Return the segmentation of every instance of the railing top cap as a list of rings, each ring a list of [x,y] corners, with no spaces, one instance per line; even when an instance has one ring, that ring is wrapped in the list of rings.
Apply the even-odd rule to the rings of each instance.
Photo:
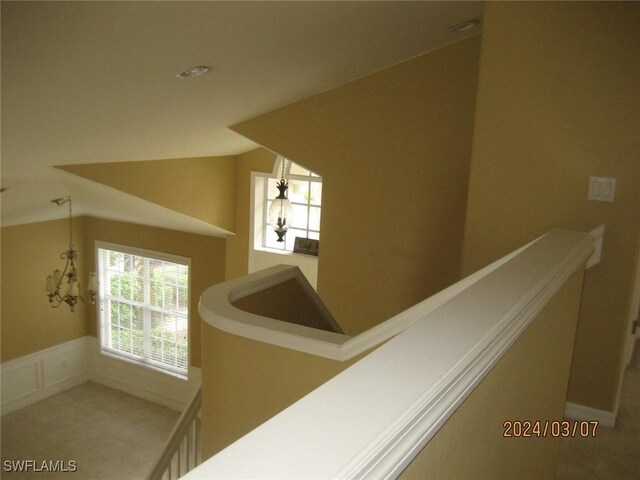
[[[594,246],[589,235],[576,232],[553,231],[483,270],[473,281],[463,281],[464,288],[457,290],[423,316],[424,302],[411,311],[420,318],[399,334],[294,404],[212,458],[184,479],[211,478],[395,478],[490,370],[573,274],[582,269]]]

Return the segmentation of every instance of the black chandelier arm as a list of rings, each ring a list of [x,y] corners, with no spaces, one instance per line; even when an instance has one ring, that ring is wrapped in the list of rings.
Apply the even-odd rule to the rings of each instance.
[[[79,294],[77,297],[67,294],[63,297],[60,295],[57,289],[56,292],[48,294],[51,307],[57,308],[64,303],[68,304],[70,307],[72,312],[74,311],[74,307],[78,302],[79,298],[82,302],[86,302]]]
[[[78,284],[78,290],[80,287],[77,276],[75,263],[75,259],[77,259],[77,252],[72,247],[70,249],[60,254],[60,258],[66,261],[64,269],[61,273],[57,282],[54,286],[55,290],[49,295],[52,302],[54,297],[59,302],[65,301],[68,304],[67,297],[72,297],[66,293],[64,297],[60,295],[60,290],[62,286],[64,279],[67,278],[67,284],[75,280]]]
[[[77,252],[73,247],[71,244],[69,250],[65,251],[59,255],[62,260],[69,260],[73,265],[77,257]]]

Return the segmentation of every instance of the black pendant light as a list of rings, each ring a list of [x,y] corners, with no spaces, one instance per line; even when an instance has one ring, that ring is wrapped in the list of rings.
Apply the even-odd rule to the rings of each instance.
[[[288,200],[287,195],[288,183],[284,178],[285,160],[283,157],[282,162],[282,172],[280,181],[275,184],[279,192],[278,196],[272,200],[268,213],[270,226],[271,225],[278,237],[277,242],[284,242],[284,237],[289,227],[292,210],[291,202]]]

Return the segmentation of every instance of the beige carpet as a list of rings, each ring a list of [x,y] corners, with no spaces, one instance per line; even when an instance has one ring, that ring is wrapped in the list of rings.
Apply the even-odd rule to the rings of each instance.
[[[59,478],[124,480],[144,478],[154,463],[179,416],[179,412],[95,383],[89,382],[1,417],[1,434],[2,480]],[[30,464],[29,471],[20,473],[7,471],[7,463],[34,459],[37,468],[41,470],[45,461],[44,469],[73,469],[75,464],[77,471],[73,473],[36,472]]]
[[[634,357],[625,374],[617,422],[615,430],[599,427],[596,438],[573,438],[561,439],[561,450],[555,480],[601,479],[612,480],[640,479],[640,344],[637,344],[634,353]]]
[[[94,383],[89,382],[2,417],[1,445],[2,469],[0,475],[3,480],[65,478],[112,480],[143,479],[151,467],[179,416],[179,412]],[[640,479],[640,345],[637,345],[631,366],[626,370],[617,425],[615,429],[599,427],[595,438],[561,438],[561,451],[555,480],[601,479],[611,480]],[[55,462],[59,460],[69,469],[71,460],[77,465],[77,473],[48,473],[30,471],[22,473],[6,472],[5,461],[32,460],[40,467],[43,460]]]

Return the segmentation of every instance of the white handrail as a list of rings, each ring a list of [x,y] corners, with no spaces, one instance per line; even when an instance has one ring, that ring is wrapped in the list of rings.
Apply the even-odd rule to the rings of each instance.
[[[226,479],[267,478],[289,479],[312,478],[396,478],[427,443],[533,321],[569,278],[582,269],[593,249],[591,236],[579,232],[553,231],[518,252],[421,318],[408,328],[306,396],[220,452],[186,476],[185,480],[222,478]]]
[[[201,464],[201,434],[198,416],[201,409],[201,386],[194,395],[188,405],[182,413],[170,435],[155,465],[146,480],[171,480],[179,478]]]
[[[233,303],[240,299],[292,279],[297,279],[303,287],[308,282],[298,267],[285,265],[274,266],[237,279],[212,286],[203,293],[200,299],[198,310],[203,320],[217,329],[240,336],[283,347],[340,361],[346,361],[381,344],[404,330],[507,262],[537,241],[537,239],[504,257],[388,320],[354,337],[339,333],[329,332],[300,325],[293,324],[243,311],[235,307]],[[326,308],[315,291],[307,287],[306,292],[309,297],[322,310]]]

